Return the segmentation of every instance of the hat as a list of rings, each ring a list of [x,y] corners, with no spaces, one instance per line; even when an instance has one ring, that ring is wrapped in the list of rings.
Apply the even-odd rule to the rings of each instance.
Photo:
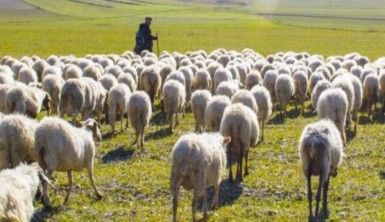
[[[145,20],[152,20],[152,18],[150,17],[145,17]]]

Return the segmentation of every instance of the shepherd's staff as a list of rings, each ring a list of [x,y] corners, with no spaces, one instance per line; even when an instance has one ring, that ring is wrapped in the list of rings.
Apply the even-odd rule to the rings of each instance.
[[[159,40],[158,33],[156,34],[157,40],[156,39],[157,49],[157,55],[159,58],[159,50],[160,52],[159,47]]]

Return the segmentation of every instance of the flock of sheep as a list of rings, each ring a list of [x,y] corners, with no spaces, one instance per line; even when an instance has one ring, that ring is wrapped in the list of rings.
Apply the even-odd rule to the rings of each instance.
[[[345,131],[356,127],[359,110],[365,110],[370,117],[377,102],[381,102],[385,112],[385,59],[380,59],[372,63],[367,58],[356,53],[327,57],[293,52],[279,53],[265,57],[248,48],[240,52],[218,49],[208,54],[202,50],[184,54],[163,52],[159,57],[147,51],[138,56],[129,51],[121,55],[88,55],[83,58],[50,55],[46,60],[37,56],[17,58],[5,56],[0,61],[0,179],[2,186],[0,190],[0,220],[29,221],[34,211],[33,202],[36,194],[40,193],[45,206],[51,206],[48,189],[54,171],[67,172],[69,185],[64,203],[68,201],[72,187],[72,172],[87,169],[90,181],[98,198],[103,198],[96,185],[94,175],[95,140],[102,140],[99,128],[102,123],[107,122],[115,134],[115,121],[120,120],[122,129],[130,123],[136,132],[135,142],[140,150],[144,152],[144,136],[155,108],[154,99],[160,97],[161,111],[167,118],[171,132],[179,125],[180,114],[184,116],[186,107],[190,105],[195,121],[195,133],[184,134],[176,143],[172,150],[172,165],[170,183],[173,199],[173,220],[177,221],[177,211],[180,186],[193,191],[192,215],[194,222],[198,199],[203,198],[204,218],[207,218],[207,188],[214,187],[213,205],[217,207],[219,186],[225,169],[229,167],[229,181],[239,183],[248,173],[248,155],[250,147],[258,145],[264,138],[263,128],[275,110],[285,117],[288,104],[293,104],[304,113],[305,101],[310,99],[312,108],[320,118],[318,122],[310,124],[304,129],[299,142],[299,153],[308,186],[309,221],[328,214],[327,195],[330,176],[336,176],[343,157],[343,148],[346,143]],[[316,207],[313,215],[312,202],[311,175],[320,177],[316,198]],[[39,122],[35,119],[44,108],[48,116]],[[235,180],[231,169],[234,163],[236,167]],[[318,209],[323,189],[322,210]],[[63,119],[66,115],[71,118],[71,124]]]

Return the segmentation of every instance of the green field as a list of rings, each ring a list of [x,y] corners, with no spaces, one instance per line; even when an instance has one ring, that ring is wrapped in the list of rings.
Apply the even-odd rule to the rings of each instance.
[[[213,5],[179,2],[172,0],[54,0],[26,0],[34,9],[16,10],[0,9],[0,54],[16,56],[31,55],[47,56],[53,54],[83,56],[90,53],[120,53],[133,48],[134,37],[138,24],[148,15],[154,17],[153,32],[159,33],[161,50],[185,52],[191,50],[204,49],[208,51],[218,48],[241,50],[247,46],[264,55],[282,51],[305,51],[326,56],[356,51],[374,60],[385,53],[385,22],[380,20],[385,17],[385,4],[379,0],[365,1],[328,1],[333,7],[319,0],[306,4],[306,0],[292,0],[284,4],[279,1],[255,1],[251,4]],[[163,115],[156,111],[146,134],[146,153],[141,155],[131,143],[135,140],[132,128],[113,138],[105,137],[102,143],[98,144],[95,169],[97,183],[105,195],[103,201],[96,201],[85,172],[74,174],[76,186],[67,206],[58,208],[52,212],[41,211],[41,204],[38,208],[37,220],[44,219],[55,221],[171,221],[171,195],[169,190],[170,162],[170,152],[175,141],[182,135],[194,129],[193,115],[189,112],[173,135],[169,135]],[[210,221],[305,221],[307,217],[306,183],[301,171],[297,149],[299,136],[304,126],[318,119],[307,110],[307,115],[302,117],[290,107],[290,116],[284,122],[273,114],[272,119],[266,127],[265,141],[252,149],[250,157],[251,174],[245,178],[243,186],[233,186],[224,181],[220,195],[221,205],[218,210],[210,212]],[[346,148],[346,156],[336,179],[332,179],[330,191],[330,219],[337,221],[385,221],[385,162],[384,158],[385,118],[379,114],[375,115],[375,121],[372,125],[362,113],[357,136],[349,134],[351,139]],[[55,173],[57,187],[50,193],[55,206],[60,206],[65,197],[66,173]],[[191,193],[183,191],[178,211],[182,222],[191,220]],[[103,125],[103,133],[108,134],[110,127]]]

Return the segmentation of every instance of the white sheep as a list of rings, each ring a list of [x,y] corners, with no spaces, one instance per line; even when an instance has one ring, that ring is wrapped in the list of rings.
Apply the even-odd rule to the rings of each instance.
[[[90,65],[84,69],[83,74],[84,77],[88,77],[94,79],[96,81],[98,81],[101,77],[103,72],[102,68],[103,69],[100,65]]]
[[[337,177],[337,170],[343,159],[343,144],[340,133],[334,124],[334,123],[329,120],[322,120],[315,123],[310,124],[306,126],[301,135],[299,142],[299,154],[302,164],[302,169],[307,181],[307,189],[309,208],[309,221],[313,221],[312,199],[311,176],[315,176],[319,175],[319,181],[316,197],[316,202],[315,217],[319,217],[319,206],[321,194],[323,190],[323,200],[321,213],[325,215],[322,216],[328,216],[328,211],[327,200],[330,176]]]
[[[134,128],[136,133],[136,138],[134,144],[138,142],[138,145],[141,149],[143,152],[144,148],[144,133],[145,129],[149,124],[152,113],[150,97],[145,92],[141,91],[137,91],[132,94],[131,95],[128,104],[128,116],[130,120],[131,124]]]
[[[287,112],[287,106],[290,101],[290,100],[294,95],[295,91],[295,87],[293,78],[289,75],[285,74],[281,75],[279,75],[276,80],[275,89],[275,94],[280,104],[280,111],[282,116],[286,116]]]
[[[149,95],[151,100],[152,108],[154,111],[154,100],[158,93],[161,86],[162,81],[159,72],[159,68],[156,66],[150,66],[148,67],[147,67],[141,72],[139,84],[141,90],[143,90]]]
[[[258,112],[258,106],[253,95],[252,96],[251,92],[245,89],[242,89],[238,91],[232,96],[231,101],[232,104],[241,103],[246,106],[248,106],[256,115]]]
[[[314,88],[318,81],[324,80],[325,79],[324,75],[320,72],[316,72],[312,74],[309,79],[308,84],[308,94],[312,94]]]
[[[129,99],[130,99],[131,92],[129,88],[126,84],[120,83],[119,84],[111,88],[109,92],[108,93],[108,100],[109,112],[108,110],[109,118],[109,125],[111,126],[112,132],[114,135],[115,133],[115,125],[116,117],[119,113],[120,116],[121,128],[121,130],[124,130],[124,123],[123,125],[124,118],[124,114],[127,113]],[[127,116],[127,120],[126,124],[128,128],[128,118]]]
[[[202,89],[211,90],[212,86],[212,80],[210,76],[209,72],[204,69],[201,69],[197,71],[194,78],[193,87],[196,90]]]
[[[216,95],[224,95],[231,99],[234,94],[241,88],[241,82],[240,84],[239,80],[231,80],[229,81],[225,81],[220,83],[217,88],[216,93]]]
[[[319,97],[320,96],[322,92],[331,87],[331,83],[329,81],[325,80],[320,80],[322,81],[318,81],[313,90],[311,94],[311,101],[313,109],[316,110]]]
[[[272,103],[269,91],[263,86],[259,85],[255,85],[250,91],[251,93],[254,97],[258,107],[258,111],[257,115],[258,117],[258,121],[260,125],[261,133],[261,141],[265,140],[264,139],[264,127],[265,123],[269,120],[269,118],[272,113]]]
[[[385,113],[385,71],[383,70],[382,70],[379,75],[378,80],[379,78],[379,98],[381,102],[382,106],[382,113]]]
[[[174,114],[175,116],[175,126],[179,125],[179,119],[178,114],[181,112],[185,113],[184,112],[185,98],[186,98],[185,91],[185,87],[179,82],[175,80],[168,80],[164,85],[162,90],[163,94],[164,109],[167,115],[167,119],[169,122],[170,126],[170,130],[172,133],[174,126]]]
[[[220,126],[221,120],[223,116],[223,113],[226,107],[230,105],[231,103],[230,99],[228,97],[221,95],[214,95],[209,101],[206,108],[205,115],[205,129],[208,131],[218,131],[220,130]]]
[[[208,103],[211,98],[211,93],[207,90],[196,90],[192,95],[190,103],[191,103],[191,108],[194,115],[195,123],[195,131],[198,132],[202,132],[202,131],[205,127],[205,122],[204,118],[206,109]]]
[[[37,83],[38,81],[38,77],[36,73],[32,68],[28,67],[24,67],[20,69],[18,76],[18,81],[19,81],[27,85],[31,83]]]
[[[57,114],[58,112],[58,108],[60,97],[60,93],[63,86],[65,82],[63,78],[61,76],[55,75],[50,75],[46,77],[45,77],[42,83],[42,89],[47,92],[50,96],[51,100],[51,104],[50,105],[52,113],[53,114]],[[51,113],[48,113],[49,116]]]
[[[353,85],[354,91],[354,98],[352,114],[352,119],[355,123],[354,128],[354,132],[356,132],[357,126],[358,117],[358,113],[360,110],[362,105],[363,95],[363,88],[360,79],[352,74],[348,74],[348,76],[350,79]]]
[[[231,139],[230,137],[222,137],[219,133],[210,134],[204,133],[206,134],[187,134],[178,139],[172,150],[172,162],[170,182],[170,186],[173,197],[173,221],[177,222],[177,211],[180,187],[182,186],[187,190],[193,190],[192,211],[192,215],[193,221],[196,221],[195,211],[196,212],[198,198],[202,197],[203,199],[204,219],[207,219],[207,189],[212,186],[214,187],[214,194],[213,205],[216,209],[218,202],[219,186],[227,164],[226,155],[226,146],[230,143]]]
[[[118,78],[118,83],[122,83],[126,84],[129,87],[131,92],[134,92],[136,89],[137,85],[134,78],[130,74],[124,73],[125,74],[121,74]]]
[[[116,78],[111,74],[105,74],[100,77],[99,81],[106,90],[108,91],[114,86],[118,84],[118,82]]]
[[[274,70],[267,70],[265,74],[263,80],[263,85],[267,88],[270,93],[272,99],[274,100],[276,99],[275,90],[275,86],[276,80],[278,77],[278,73]]]
[[[379,90],[380,90],[379,79],[377,75],[373,73],[370,73],[365,79],[363,83],[363,98],[365,102],[366,108],[368,113],[368,117],[371,118],[373,106],[375,106],[378,100]]]
[[[351,126],[352,118],[351,114],[353,110],[354,106],[354,100],[355,102],[354,93],[354,87],[352,83],[348,73],[346,73],[334,79],[331,85],[332,88],[340,87],[346,94],[348,99],[348,103],[347,122],[347,126],[349,127]]]
[[[305,106],[305,104],[307,89],[308,82],[307,73],[303,71],[296,71],[293,76],[293,78],[295,86],[295,98],[296,110],[298,105],[302,106],[301,107],[301,111],[302,115],[304,114]]]
[[[213,78],[213,92],[216,92],[218,85],[222,82],[232,80],[232,75],[230,71],[224,68],[218,68],[215,72]]]
[[[252,70],[251,72],[246,75],[245,86],[245,88],[249,90],[255,86],[256,85],[258,85],[262,83],[262,78],[260,72],[257,70]]]
[[[317,112],[320,119],[328,119],[332,120],[337,127],[341,134],[342,139],[345,144],[346,140],[345,127],[348,109],[348,99],[345,92],[340,88],[330,88],[322,92],[319,98],[317,105]]]
[[[235,161],[237,163],[236,180],[238,182],[242,182],[243,178],[242,169],[243,159],[245,159],[244,176],[248,175],[248,159],[249,147],[255,145],[258,141],[260,131],[258,122],[257,117],[253,111],[248,107],[242,104],[238,103],[237,104],[233,104],[227,107],[224,111],[220,126],[220,133],[225,137],[231,137],[231,141],[229,144],[227,151],[227,156],[229,163],[229,179],[232,183],[233,179],[232,169],[232,165]]]
[[[38,162],[42,169],[46,170],[48,178],[51,178],[53,171],[67,172],[68,180],[69,184],[67,193],[64,202],[65,205],[69,198],[73,183],[72,176],[72,171],[80,171],[85,168],[87,168],[88,176],[98,198],[102,198],[102,194],[98,190],[95,184],[94,173],[94,168],[95,144],[93,138],[94,136],[98,141],[102,140],[97,121],[92,119],[88,119],[82,124],[82,128],[76,128],[69,123],[62,119],[57,117],[46,117],[40,123],[35,132],[35,151],[38,155],[39,159]],[[44,202],[50,205],[51,202],[48,195],[48,187],[43,185]]]
[[[82,69],[75,65],[71,65],[65,70],[64,75],[64,79],[67,80],[71,78],[81,78],[83,74],[83,73]]]

